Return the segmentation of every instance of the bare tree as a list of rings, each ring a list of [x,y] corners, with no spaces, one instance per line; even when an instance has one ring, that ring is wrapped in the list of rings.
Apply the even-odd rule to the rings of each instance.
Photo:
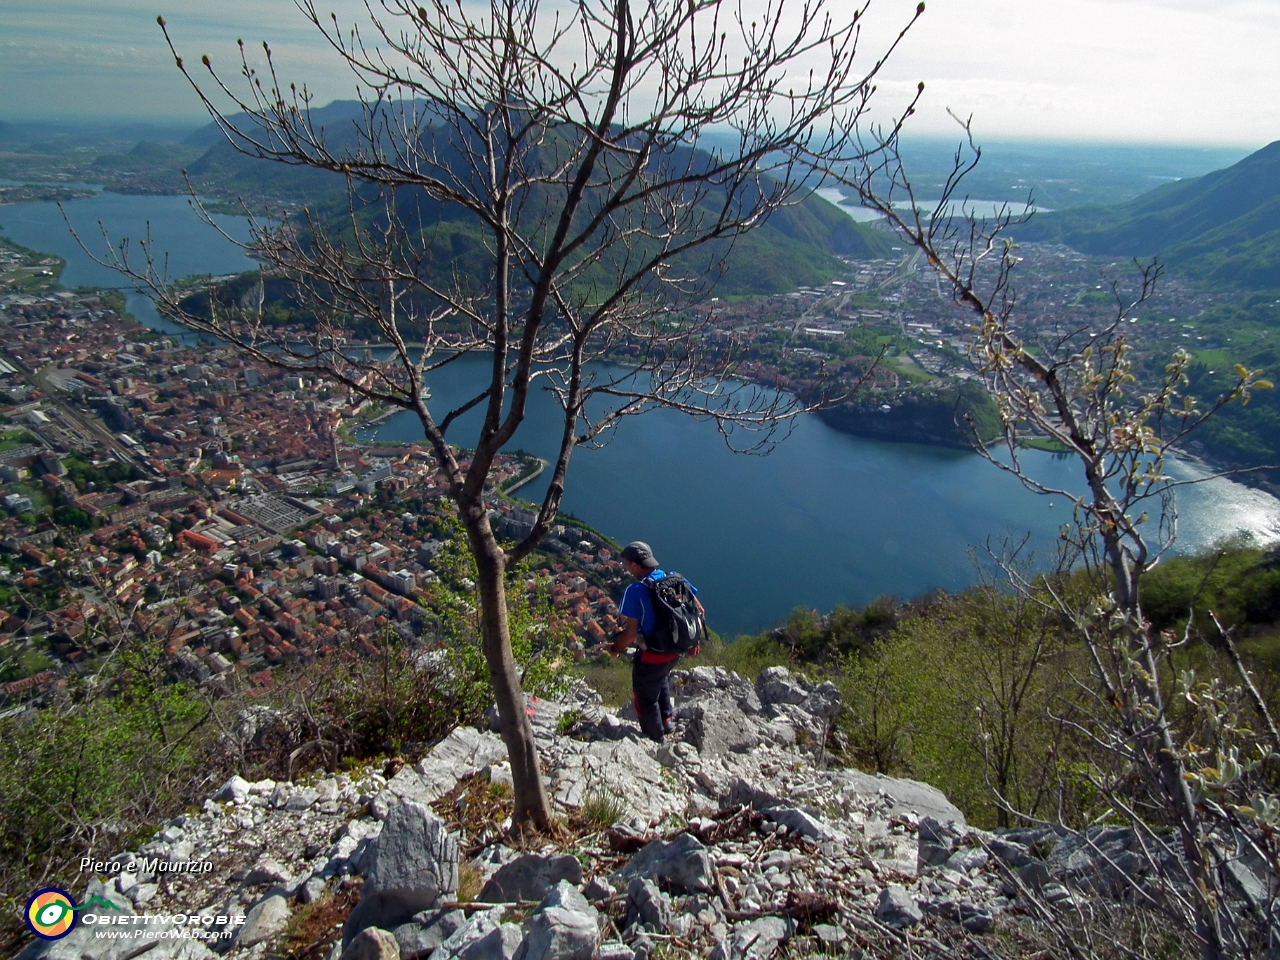
[[[1175,543],[1177,488],[1201,480],[1179,480],[1166,467],[1188,436],[1229,403],[1247,402],[1252,391],[1271,387],[1258,372],[1239,367],[1232,388],[1206,404],[1182,393],[1191,356],[1178,349],[1155,382],[1140,382],[1126,323],[1153,292],[1161,270],[1154,262],[1139,269],[1137,281],[1127,296],[1118,280],[1111,284],[1117,307],[1106,322],[1044,331],[1024,330],[1016,309],[1015,271],[1019,258],[1004,231],[1022,220],[1007,209],[986,220],[969,215],[960,186],[981,156],[965,123],[965,139],[939,199],[924,210],[905,171],[896,126],[879,138],[879,152],[862,152],[863,161],[822,168],[858,192],[863,203],[879,211],[900,236],[924,253],[955,301],[976,319],[969,358],[998,408],[1002,432],[991,445],[972,429],[974,447],[994,465],[1017,476],[1030,490],[1074,503],[1073,521],[1062,528],[1062,566],[1089,585],[1028,577],[1011,565],[1004,568],[1027,597],[1039,597],[1080,636],[1092,667],[1093,716],[1073,726],[1096,748],[1093,782],[1115,815],[1131,822],[1154,881],[1128,890],[1137,902],[1156,907],[1194,937],[1205,957],[1250,956],[1273,937],[1273,889],[1254,905],[1232,885],[1242,863],[1253,861],[1275,877],[1277,801],[1263,765],[1278,758],[1274,743],[1251,733],[1246,713],[1261,700],[1177,670],[1172,651],[1191,642],[1154,631],[1141,608],[1141,582]],[[1046,485],[1024,461],[1025,440],[1049,439],[1079,462],[1086,485],[1083,494]]]
[[[588,0],[560,6],[540,0],[493,0],[479,7],[444,1],[366,0],[366,22],[346,30],[307,0],[297,4],[361,87],[361,111],[356,121],[328,130],[314,117],[311,94],[278,78],[268,46],[256,67],[241,46],[238,80],[219,74],[205,56],[206,77],[198,79],[170,43],[178,66],[234,148],[250,157],[334,174],[347,180],[347,212],[334,220],[309,210],[276,223],[254,220],[250,249],[264,264],[264,285],[284,283],[315,318],[305,333],[273,327],[265,318],[262,294],[225,305],[211,289],[207,309],[190,308],[144,240],[140,251],[121,245],[107,258],[151,293],[161,312],[262,362],[335,381],[361,397],[415,413],[435,454],[477,562],[484,645],[513,772],[516,824],[547,827],[551,815],[510,645],[504,573],[539,544],[557,516],[572,451],[604,440],[621,418],[661,407],[716,421],[726,436],[757,448],[807,406],[799,399],[731,380],[742,350],[732,340],[707,347],[704,314],[688,311],[712,287],[735,240],[810,193],[811,158],[844,155],[844,133],[863,118],[886,52],[864,69],[857,47],[865,4],[843,9],[827,0],[769,3],[756,10],[719,0]],[[518,435],[533,388],[551,390],[563,414],[559,445],[532,531],[505,548],[491,530],[484,488],[496,455]],[[429,384],[437,371],[473,353],[487,357],[489,373],[470,400],[450,410],[429,407]],[[390,359],[359,360],[348,347],[353,321],[375,330]],[[450,442],[450,429],[473,408],[484,414],[468,463]],[[587,365],[626,347],[634,369],[620,374]],[[449,252],[459,224],[475,242],[469,262]]]

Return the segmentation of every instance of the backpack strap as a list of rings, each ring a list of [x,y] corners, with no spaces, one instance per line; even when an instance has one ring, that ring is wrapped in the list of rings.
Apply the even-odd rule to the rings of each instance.
[[[656,593],[656,582],[651,572],[639,581],[647,589],[651,613],[656,627],[659,614],[658,610],[661,602]],[[636,626],[637,646],[642,651],[648,650],[648,636],[643,630],[643,621]]]

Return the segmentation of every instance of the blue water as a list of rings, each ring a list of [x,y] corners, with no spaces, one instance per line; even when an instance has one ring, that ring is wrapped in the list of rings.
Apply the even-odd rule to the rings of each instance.
[[[605,449],[578,449],[570,464],[563,507],[620,541],[647,540],[665,567],[681,571],[699,587],[713,628],[729,635],[761,629],[784,618],[796,606],[826,611],[838,603],[862,605],[880,595],[916,596],[932,588],[961,589],[975,580],[974,552],[984,557],[983,545],[1026,536],[1048,562],[1061,525],[1071,518],[1067,500],[1033,495],[1015,478],[967,451],[868,440],[839,433],[812,416],[799,419],[791,436],[766,457],[745,456],[729,451],[714,426],[665,410],[626,420]],[[1280,501],[1224,480],[1185,488],[1179,497],[1181,546],[1189,550],[1210,544],[1230,532],[1248,531],[1261,540],[1280,539]],[[549,394],[534,394],[527,419],[511,444],[547,459],[555,455],[558,439],[558,408]],[[484,357],[462,359],[433,376],[431,409],[438,414],[475,392],[487,373]],[[1049,485],[1080,491],[1079,469],[1072,459],[1029,451],[1022,458],[1036,478]],[[403,412],[371,432],[382,440],[421,440],[422,431],[414,415]],[[474,410],[451,428],[451,440],[472,446],[482,415]],[[534,500],[544,495],[548,477],[521,489],[520,496]],[[1180,475],[1192,476],[1192,468],[1179,466]]]
[[[150,234],[158,267],[172,279],[193,275],[220,275],[253,269],[256,265],[234,241],[246,242],[250,231],[244,217],[211,215],[219,230],[203,222],[186,197],[123,195],[103,192],[94,197],[62,203],[65,219],[56,204],[43,202],[0,206],[0,234],[31,249],[54,254],[67,261],[60,282],[65,286],[127,287],[126,307],[141,323],[167,333],[184,334],[181,328],[158,316],[150,300],[133,290],[124,276],[93,259],[109,262],[112,249],[120,253],[120,243],[127,238],[130,262],[139,269],[143,264],[137,242]]]
[[[962,218],[971,216],[978,220],[1005,217],[1016,219],[1032,212],[1053,212],[1048,208],[1033,205],[1031,210],[1027,210],[1025,201],[1012,200],[1002,201],[967,198],[947,204],[947,215]],[[854,220],[860,222],[871,222],[881,218],[881,214],[876,210],[864,207],[849,199],[837,188],[826,187],[816,190],[818,194],[850,216]],[[937,201],[921,200],[915,204],[923,216],[932,214],[937,205]],[[893,203],[894,208],[905,211],[912,208],[910,200]]]
[[[839,603],[862,604],[884,593],[909,598],[934,587],[957,589],[974,582],[973,548],[1028,534],[1043,557],[1051,554],[1059,525],[1070,518],[1064,499],[1038,497],[973,453],[860,439],[834,431],[815,418],[801,418],[792,436],[766,457],[738,456],[727,449],[713,426],[665,411],[625,421],[607,448],[576,451],[569,470],[565,508],[620,541],[647,539],[664,565],[683,572],[700,587],[714,629],[731,636],[779,622],[795,605],[824,611]],[[168,251],[170,275],[226,273],[253,268],[242,250],[199,221],[183,197],[103,195],[65,204],[69,219],[95,251],[104,245],[95,221],[107,223],[112,240],[143,236],[148,222],[158,250]],[[1265,542],[1280,540],[1280,501],[1237,484],[1218,480],[1186,488],[1179,496],[1181,547],[1195,549],[1234,532],[1246,532]],[[66,259],[65,284],[121,286],[119,275],[93,264],[72,238],[54,204],[0,206],[4,234],[24,245]],[[532,399],[529,417],[511,444],[548,459],[556,452],[556,409],[550,397],[540,393]],[[435,411],[475,392],[484,359],[469,358],[438,373],[430,383]],[[1041,481],[1078,490],[1078,469],[1072,460],[1031,452],[1024,459]],[[418,421],[403,413],[376,429],[379,439],[421,440]],[[171,330],[140,294],[129,293],[129,308],[143,323]],[[455,425],[450,439],[471,447],[480,415],[474,411]],[[248,226],[238,217],[217,217],[217,222],[235,238],[248,238]],[[522,496],[537,499],[545,490],[546,479],[523,488]],[[1196,477],[1196,467],[1177,465],[1179,476]]]

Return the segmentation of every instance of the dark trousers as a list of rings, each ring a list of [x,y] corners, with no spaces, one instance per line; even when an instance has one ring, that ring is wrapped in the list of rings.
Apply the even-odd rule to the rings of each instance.
[[[633,692],[635,708],[642,732],[652,740],[661,743],[664,738],[664,721],[672,719],[673,713],[673,701],[669,674],[679,659],[674,659],[664,663],[643,663],[638,654],[633,665]]]

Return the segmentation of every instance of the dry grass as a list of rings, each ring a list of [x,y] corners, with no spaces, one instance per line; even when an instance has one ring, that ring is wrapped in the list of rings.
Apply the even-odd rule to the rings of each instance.
[[[479,895],[484,883],[484,877],[480,870],[467,860],[459,863],[459,881],[456,899],[460,902],[469,902],[475,900]]]
[[[326,893],[311,904],[303,906],[290,920],[289,926],[280,946],[280,956],[286,960],[325,960],[334,942],[341,939],[342,926],[360,898],[360,882],[349,879],[338,886],[337,890]]]
[[[510,788],[492,784],[483,777],[477,775],[461,781],[431,805],[435,811],[446,823],[449,829],[459,833],[465,860],[471,858],[484,847],[504,838],[504,825],[514,813],[514,803]]]

